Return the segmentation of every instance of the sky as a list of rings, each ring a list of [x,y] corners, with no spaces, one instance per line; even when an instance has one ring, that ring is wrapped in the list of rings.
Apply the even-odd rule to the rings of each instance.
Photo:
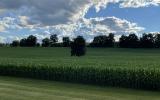
[[[72,38],[82,34],[87,41],[91,41],[95,36],[100,35],[107,35],[110,33],[114,33],[117,37],[123,34],[126,35],[133,33],[140,35],[145,32],[149,33],[150,32],[160,32],[160,0],[0,0],[0,43],[9,43],[14,40],[19,40],[26,37],[30,35],[35,35],[40,42],[44,38],[48,37],[52,34],[57,34],[61,42],[61,37],[68,36]]]

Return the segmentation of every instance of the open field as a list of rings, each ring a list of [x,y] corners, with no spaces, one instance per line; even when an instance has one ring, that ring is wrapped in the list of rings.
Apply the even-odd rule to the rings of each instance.
[[[117,88],[101,87],[84,85],[72,84],[66,83],[62,83],[51,81],[47,81],[35,80],[19,78],[4,77],[0,77],[0,100],[159,100],[160,98],[160,93],[158,92],[151,92],[135,90],[125,89]]]
[[[160,56],[160,49],[129,49],[111,48],[107,49],[101,48],[88,48],[87,51],[88,51],[86,56],[84,57],[70,57],[70,49],[66,48],[0,48],[0,64],[9,64],[28,65],[47,65],[52,67],[55,66],[78,66],[82,67],[80,66],[100,67],[112,67],[112,68],[116,67],[120,67],[125,68],[123,67],[132,68],[138,67],[139,69],[140,67],[145,68],[160,68],[160,60],[159,62]]]
[[[132,49],[102,48],[88,48],[87,50],[88,52],[86,56],[82,57],[70,57],[70,49],[66,48],[0,48],[0,75],[6,76],[10,76],[23,77],[40,79],[58,81],[80,83],[109,86],[119,87],[132,88],[140,89],[155,90],[160,90],[160,61],[159,63],[160,55],[160,49]]]

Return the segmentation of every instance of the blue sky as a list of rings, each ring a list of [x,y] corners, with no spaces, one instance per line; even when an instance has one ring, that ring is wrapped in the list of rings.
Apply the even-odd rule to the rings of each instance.
[[[146,28],[145,29],[143,32],[156,32],[154,31],[160,32],[160,6],[151,6],[147,7],[133,8],[120,8],[118,3],[116,4],[114,4],[110,3],[106,8],[97,13],[95,9],[96,8],[91,7],[89,11],[88,12],[85,17],[87,18],[104,17],[114,16],[122,19],[125,19],[131,22],[135,22],[139,25]]]
[[[94,36],[101,35],[107,35],[110,33],[114,33],[117,37],[123,34],[127,35],[131,33],[141,34],[145,32],[160,32],[160,0],[29,0],[31,1],[25,0],[0,0],[0,42],[10,42],[14,40],[19,40],[26,37],[30,35],[35,35],[40,42],[44,38],[48,37],[52,34],[57,34],[60,39],[65,36],[69,36],[69,37],[73,38],[79,35],[83,35],[88,41],[92,40]]]

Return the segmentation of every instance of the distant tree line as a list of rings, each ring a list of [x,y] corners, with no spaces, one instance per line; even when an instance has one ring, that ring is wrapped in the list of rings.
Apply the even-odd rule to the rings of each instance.
[[[56,34],[54,34],[49,37],[51,38],[45,38],[43,39],[41,44],[37,42],[37,37],[32,35],[31,35],[26,38],[24,38],[19,41],[20,40],[16,40],[12,41],[12,44],[11,42],[10,46],[15,47],[19,47],[17,46],[24,47],[40,47],[38,46],[47,47],[70,47],[71,43],[71,41],[69,37],[63,37],[62,41],[64,42],[60,43],[58,42],[58,38]]]
[[[47,47],[66,47],[79,48],[75,46],[72,45],[75,44],[78,46],[80,46],[77,42],[76,44],[76,39],[82,39],[78,42],[85,43],[86,46],[93,47],[111,47],[128,48],[160,48],[160,34],[154,34],[154,35],[149,33],[149,34],[144,33],[141,37],[139,37],[135,34],[123,35],[120,37],[118,42],[115,41],[115,35],[112,33],[108,34],[110,35],[103,35],[95,36],[92,42],[86,44],[86,40],[82,37],[84,36],[79,36],[71,41],[72,40],[68,37],[64,37],[62,38],[62,42],[59,42],[58,36],[55,34],[52,35],[48,38],[44,38],[41,43],[38,43],[37,41],[37,37],[32,35],[31,35],[26,38],[21,39],[20,41],[16,40],[13,41],[10,45],[13,47],[19,47],[17,46],[24,47],[40,47],[38,46]]]
[[[135,34],[131,34],[128,36],[122,35],[119,40],[119,47],[124,48],[160,48],[160,34],[154,34],[156,35],[150,34],[146,34],[144,33],[140,38],[136,35]]]
[[[84,56],[86,52],[86,42],[84,38],[82,37],[84,36],[76,36],[78,37],[72,40],[74,41],[71,41],[69,37],[63,37],[62,41],[63,41],[62,43],[58,43],[58,38],[56,34],[54,34],[49,37],[51,38],[45,38],[42,40],[42,44],[40,46],[40,43],[37,43],[37,37],[36,37],[32,35],[31,35],[26,38],[21,39],[20,41],[16,40],[13,41],[10,45],[13,47],[19,47],[17,46],[24,47],[40,47],[38,46],[47,47],[71,47],[71,56]]]
[[[139,37],[135,34],[130,34],[127,36],[128,35],[123,35],[120,37],[118,42],[115,42],[114,36],[115,35],[111,33],[107,36],[103,35],[94,37],[93,41],[90,44],[91,47],[112,47],[127,48],[160,48],[160,34],[154,34],[156,35],[151,34],[147,34],[145,33],[140,37]]]
[[[110,33],[108,36],[104,35],[102,35],[94,37],[93,41],[90,43],[90,46],[93,47],[114,47],[115,43],[114,34]]]

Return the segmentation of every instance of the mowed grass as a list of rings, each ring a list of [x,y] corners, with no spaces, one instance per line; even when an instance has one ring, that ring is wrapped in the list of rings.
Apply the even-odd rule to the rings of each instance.
[[[47,81],[37,80],[18,78],[4,77],[0,77],[0,100],[159,100],[160,98],[160,93],[158,92],[151,92],[136,90],[125,89],[117,88],[101,87],[84,85],[72,84],[66,83],[62,83],[51,81]]]
[[[137,68],[135,67],[142,68],[160,68],[160,49],[131,49],[111,48],[87,48],[87,55],[83,57],[71,57],[70,54],[70,49],[68,48],[0,48],[0,64],[7,64],[26,65],[44,65],[53,67],[56,66],[75,66],[82,67],[80,66],[98,67],[110,67],[114,68],[118,67]]]

